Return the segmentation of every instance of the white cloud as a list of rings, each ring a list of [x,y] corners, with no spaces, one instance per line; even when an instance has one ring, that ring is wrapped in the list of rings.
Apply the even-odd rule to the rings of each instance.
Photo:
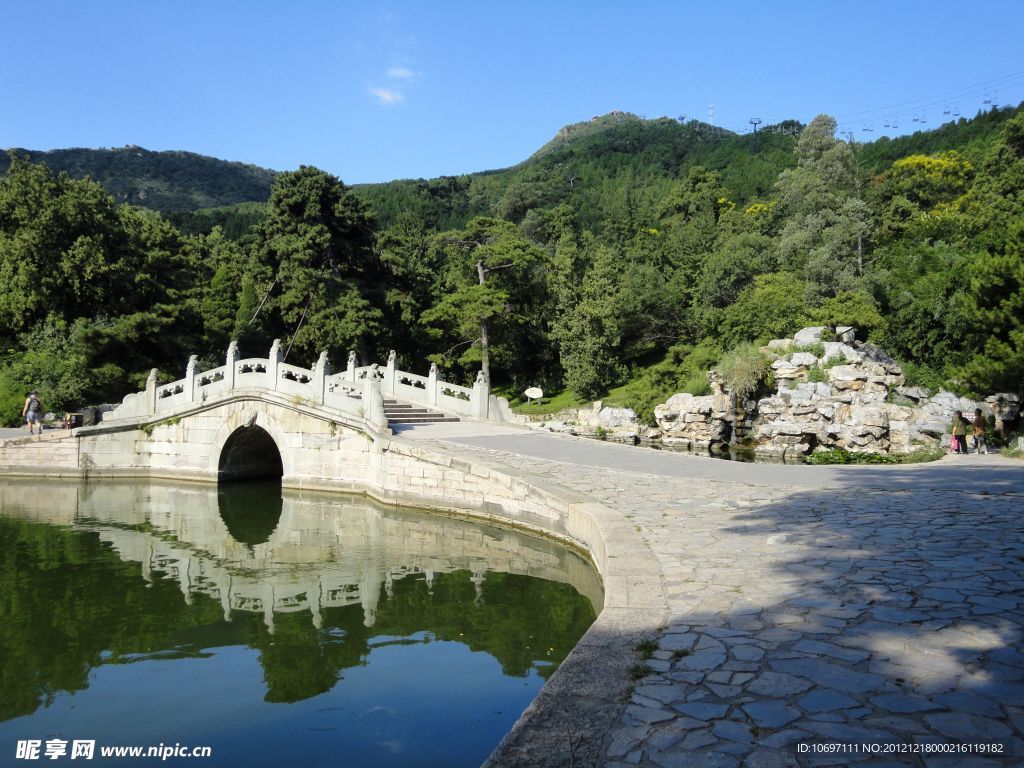
[[[402,67],[392,67],[387,70],[387,77],[393,79],[410,80],[415,77],[415,73],[410,69]]]
[[[369,87],[369,92],[378,99],[379,103],[386,105],[395,104],[402,101],[404,97],[402,93],[396,90],[392,89],[377,87]]]

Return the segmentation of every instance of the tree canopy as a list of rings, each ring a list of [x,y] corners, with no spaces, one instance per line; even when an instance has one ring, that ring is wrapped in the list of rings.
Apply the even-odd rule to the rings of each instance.
[[[397,349],[404,367],[424,372],[431,360],[446,369],[446,376],[469,384],[482,368],[496,386],[567,388],[580,398],[595,398],[630,380],[655,381],[659,396],[671,380],[695,392],[705,388],[702,372],[733,346],[788,335],[806,323],[855,325],[914,369],[963,392],[1019,391],[1024,380],[1024,201],[1024,113],[1005,108],[909,137],[858,145],[837,138],[835,120],[822,114],[806,127],[788,123],[763,132],[758,143],[692,122],[615,115],[570,127],[520,167],[489,173],[352,188],[312,166],[277,175],[268,201],[241,223],[226,209],[182,230],[158,213],[119,202],[94,181],[72,178],[12,153],[0,185],[0,404],[4,419],[15,419],[26,390],[40,387],[49,408],[114,398],[139,385],[152,366],[177,379],[191,353],[214,365],[232,338],[256,355],[280,337],[292,359],[310,364],[322,350],[338,361],[352,348],[365,360],[383,360],[388,349]]]

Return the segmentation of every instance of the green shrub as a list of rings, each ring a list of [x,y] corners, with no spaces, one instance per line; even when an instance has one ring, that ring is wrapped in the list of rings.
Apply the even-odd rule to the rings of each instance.
[[[740,398],[744,398],[754,393],[771,373],[771,358],[754,344],[741,344],[725,355],[719,362],[717,370],[724,379],[729,392]]]
[[[824,357],[825,353],[825,348],[823,342],[814,342],[816,343],[801,345],[797,345],[791,346],[787,352],[787,359],[791,359],[792,354],[801,352],[813,354],[820,359]]]
[[[807,381],[815,383],[823,383],[828,381],[828,376],[827,374],[820,364],[819,364],[809,368],[807,375]]]
[[[806,459],[808,463],[818,465],[843,464],[867,464],[871,465],[884,464],[906,464],[927,462],[937,460],[943,457],[946,453],[941,449],[920,449],[906,455],[885,455],[881,454],[853,452],[840,448],[834,448],[829,450],[816,453]]]
[[[813,321],[829,327],[842,326],[850,326],[868,333],[882,326],[883,320],[875,300],[864,291],[846,291],[824,301],[821,305],[810,311]]]
[[[939,371],[925,364],[917,364],[909,362],[900,362],[907,386],[924,388],[931,396],[946,386],[946,377]]]
[[[680,391],[696,396],[702,396],[711,394],[711,386],[709,381],[706,373],[696,373],[687,378],[681,386]]]
[[[710,394],[710,386],[707,380],[707,372],[719,358],[721,351],[709,340],[697,345],[679,344],[670,348],[662,360],[635,373],[629,382],[610,391],[604,401],[606,405],[632,408],[641,422],[650,425],[654,424],[654,408],[676,393],[685,392],[698,396]]]

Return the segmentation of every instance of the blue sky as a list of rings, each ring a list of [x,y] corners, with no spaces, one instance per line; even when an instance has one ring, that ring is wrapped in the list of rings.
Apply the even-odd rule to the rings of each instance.
[[[3,40],[0,50],[0,146],[36,149],[138,145],[155,150],[181,149],[282,170],[313,164],[354,183],[455,174],[505,167],[524,160],[565,125],[618,109],[650,117],[685,115],[705,120],[713,103],[715,124],[739,131],[755,116],[768,124],[791,118],[806,122],[823,111],[863,139],[894,132],[883,127],[895,117],[901,133],[921,127],[912,118],[924,114],[931,128],[944,119],[944,106],[972,116],[988,97],[1006,105],[1024,101],[1024,3],[1002,0],[983,2],[789,2],[763,3],[491,1],[350,2],[190,0],[168,2],[0,0]]]

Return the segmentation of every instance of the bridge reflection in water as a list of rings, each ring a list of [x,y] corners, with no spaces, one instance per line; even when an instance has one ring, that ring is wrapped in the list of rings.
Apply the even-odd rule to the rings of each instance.
[[[228,622],[236,611],[261,613],[268,629],[273,633],[275,614],[309,611],[313,625],[320,629],[323,609],[360,604],[366,627],[374,626],[381,595],[392,596],[395,580],[422,576],[429,589],[436,574],[469,570],[478,603],[486,598],[486,573],[493,572],[530,576],[571,585],[599,611],[604,599],[598,575],[582,557],[552,541],[459,518],[385,506],[362,498],[281,490],[279,482],[250,482],[221,486],[217,492],[206,486],[127,483],[81,484],[49,482],[44,485],[13,482],[0,486],[0,509],[5,515],[96,532],[123,560],[140,563],[144,580],[175,579],[188,605],[198,593],[218,599]]]
[[[600,580],[585,560],[554,542],[457,518],[378,505],[356,498],[295,492],[257,483],[207,485],[6,480],[0,486],[0,746],[50,733],[86,734],[100,743],[208,742],[233,765],[334,764],[339,753],[352,765],[406,767],[415,752],[421,765],[478,766],[591,624],[602,601]]]

